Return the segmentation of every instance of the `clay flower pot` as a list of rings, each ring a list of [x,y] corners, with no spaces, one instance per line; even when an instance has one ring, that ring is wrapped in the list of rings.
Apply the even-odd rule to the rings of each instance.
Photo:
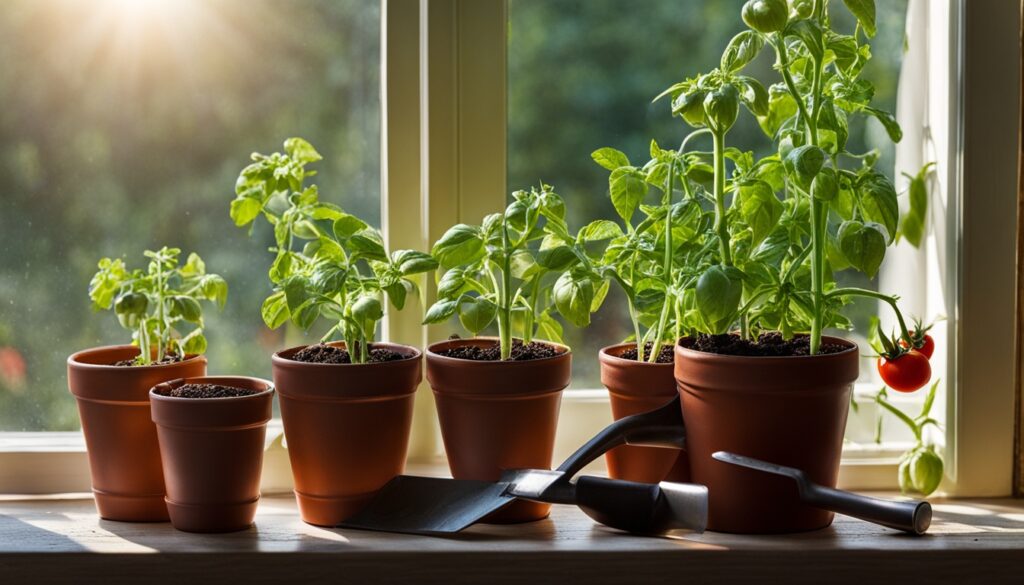
[[[615,420],[631,415],[645,412],[661,407],[676,397],[678,393],[672,363],[649,363],[621,357],[623,353],[636,347],[634,343],[607,346],[599,352],[601,382],[609,391],[612,413]],[[679,482],[689,482],[689,468],[685,450],[650,447],[620,446],[605,454],[609,477],[645,483],[655,483],[665,480]]]
[[[421,351],[409,346],[376,342],[373,346],[408,355],[407,359],[378,363],[354,364],[325,364],[300,362],[288,359],[306,346],[292,348],[273,354],[273,378],[277,388],[299,510],[304,522],[321,526],[334,526],[360,510],[384,484],[404,470],[416,391],[422,377]],[[337,347],[344,347],[344,343],[330,343]]]
[[[69,389],[76,398],[89,459],[94,497],[100,517],[110,520],[141,522],[168,521],[168,513],[164,500],[165,490],[156,430],[150,412],[149,390],[156,384],[173,379],[206,375],[207,360],[201,356],[194,356],[178,363],[144,366],[113,366],[117,362],[137,357],[139,349],[131,344],[88,349],[71,355],[67,360]]]
[[[212,533],[243,530],[252,525],[260,496],[260,483],[267,421],[272,417],[273,387],[268,381],[242,376],[209,376],[175,380],[157,385],[150,391],[152,419],[156,423],[167,491],[166,500],[171,522],[176,529],[189,532]],[[214,384],[254,390],[259,393],[245,396],[216,398],[180,398],[162,394],[186,383]]]
[[[497,481],[503,470],[522,468],[550,469],[562,392],[569,384],[571,372],[571,354],[568,347],[550,342],[560,353],[552,358],[518,361],[476,361],[442,356],[437,353],[450,348],[471,345],[489,346],[499,342],[491,337],[444,341],[430,346],[426,350],[427,377],[434,393],[444,443],[451,472],[454,478]],[[518,501],[485,519],[489,522],[504,523],[524,522],[545,518],[550,512],[550,505],[524,501]]]
[[[856,344],[827,336],[823,342],[845,345],[849,348],[839,353],[798,357],[751,357],[720,355],[675,346],[675,375],[681,395],[692,481],[709,487],[708,530],[738,533],[778,533],[804,531],[828,527],[834,514],[800,504],[794,483],[788,479],[731,465],[710,458],[715,451],[723,450],[805,470],[810,480],[825,486],[836,487],[850,394],[858,374],[859,356]]]

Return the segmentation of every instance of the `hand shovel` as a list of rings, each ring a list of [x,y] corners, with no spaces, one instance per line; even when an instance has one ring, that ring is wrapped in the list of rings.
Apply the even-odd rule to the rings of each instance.
[[[712,454],[713,459],[727,463],[789,478],[795,481],[800,501],[806,505],[839,513],[884,526],[918,535],[924,534],[930,526],[932,515],[931,505],[926,501],[915,501],[903,502],[880,499],[819,485],[807,479],[806,474],[801,470],[723,451],[719,451]]]
[[[611,424],[573,454],[556,470],[508,470],[497,482],[398,475],[385,485],[364,509],[340,524],[344,527],[416,534],[455,534],[519,498],[551,503],[578,505],[584,512],[602,524],[636,533],[659,533],[676,527],[702,531],[706,522],[707,490],[702,486],[669,483],[647,484],[585,476],[572,483],[571,478],[588,464],[612,448],[622,445],[637,445],[682,448],[686,441],[679,399],[675,398],[669,403],[655,410],[621,419]]]

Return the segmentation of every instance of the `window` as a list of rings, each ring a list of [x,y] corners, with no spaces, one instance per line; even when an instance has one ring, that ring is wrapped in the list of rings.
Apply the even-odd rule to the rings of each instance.
[[[209,310],[207,318],[211,372],[233,371],[268,377],[270,352],[305,341],[300,330],[267,331],[257,309],[270,288],[266,276],[272,235],[260,225],[251,239],[225,221],[235,179],[251,151],[274,152],[288,136],[305,136],[326,156],[318,166],[322,197],[379,225],[380,211],[380,6],[377,2],[310,0],[299,3],[240,0],[16,0],[5,5],[0,22],[5,49],[0,57],[0,95],[5,106],[0,119],[0,299],[0,431],[77,430],[78,412],[66,386],[64,362],[70,353],[87,347],[127,342],[130,337],[109,314],[91,316],[85,288],[100,256],[125,257],[130,266],[143,264],[142,250],[166,244],[197,252],[230,283],[229,303],[223,312]]]

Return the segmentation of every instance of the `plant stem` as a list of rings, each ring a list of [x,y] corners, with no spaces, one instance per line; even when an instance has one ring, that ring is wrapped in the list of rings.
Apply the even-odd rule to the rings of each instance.
[[[903,316],[897,305],[896,298],[879,292],[853,287],[845,287],[832,290],[824,297],[828,299],[847,296],[859,296],[877,299],[885,302],[890,305],[896,315],[902,337],[909,342],[911,341],[911,336]]]
[[[511,329],[511,282],[510,245],[507,224],[507,218],[502,214],[502,241],[503,253],[501,270],[502,274],[502,284],[500,293],[502,300],[499,310],[499,332],[501,361],[510,359],[512,342]]]
[[[725,169],[724,146],[724,132],[713,132],[714,168],[715,229],[719,239],[719,245],[722,264],[727,266],[732,265],[730,246],[730,238],[725,216],[726,212],[725,205]]]
[[[157,347],[156,358],[157,362],[162,361],[163,357],[166,331],[165,314],[164,289],[163,272],[163,254],[157,254],[157,288],[158,310],[157,337]],[[150,357],[150,347],[147,345],[144,352],[145,363],[149,363]]]
[[[672,198],[674,190],[676,169],[676,164],[674,158],[669,167],[669,174],[667,188],[667,204],[665,223],[665,244],[663,264],[663,276],[667,291],[671,282],[673,262],[672,221]],[[664,331],[667,319],[670,298],[666,293],[666,298],[653,340],[651,353],[647,360],[651,363],[656,363],[664,335]],[[638,353],[642,353],[644,348],[638,348]]]

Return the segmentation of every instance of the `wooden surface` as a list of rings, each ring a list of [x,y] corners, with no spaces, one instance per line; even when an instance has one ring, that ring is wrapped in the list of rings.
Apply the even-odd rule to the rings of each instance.
[[[229,583],[245,581],[292,583],[517,583],[522,582],[653,583],[662,580],[683,583],[938,583],[1024,583],[1024,500],[1002,500],[937,502],[932,532],[923,538],[908,536],[840,516],[832,527],[817,532],[783,536],[742,536],[712,533],[700,535],[680,534],[659,538],[633,537],[598,526],[573,507],[557,507],[548,520],[517,526],[478,525],[451,539],[316,528],[299,521],[292,498],[285,496],[264,497],[253,529],[228,535],[199,535],[176,532],[168,523],[136,524],[99,520],[90,499],[62,497],[24,499],[0,495],[0,583]]]

